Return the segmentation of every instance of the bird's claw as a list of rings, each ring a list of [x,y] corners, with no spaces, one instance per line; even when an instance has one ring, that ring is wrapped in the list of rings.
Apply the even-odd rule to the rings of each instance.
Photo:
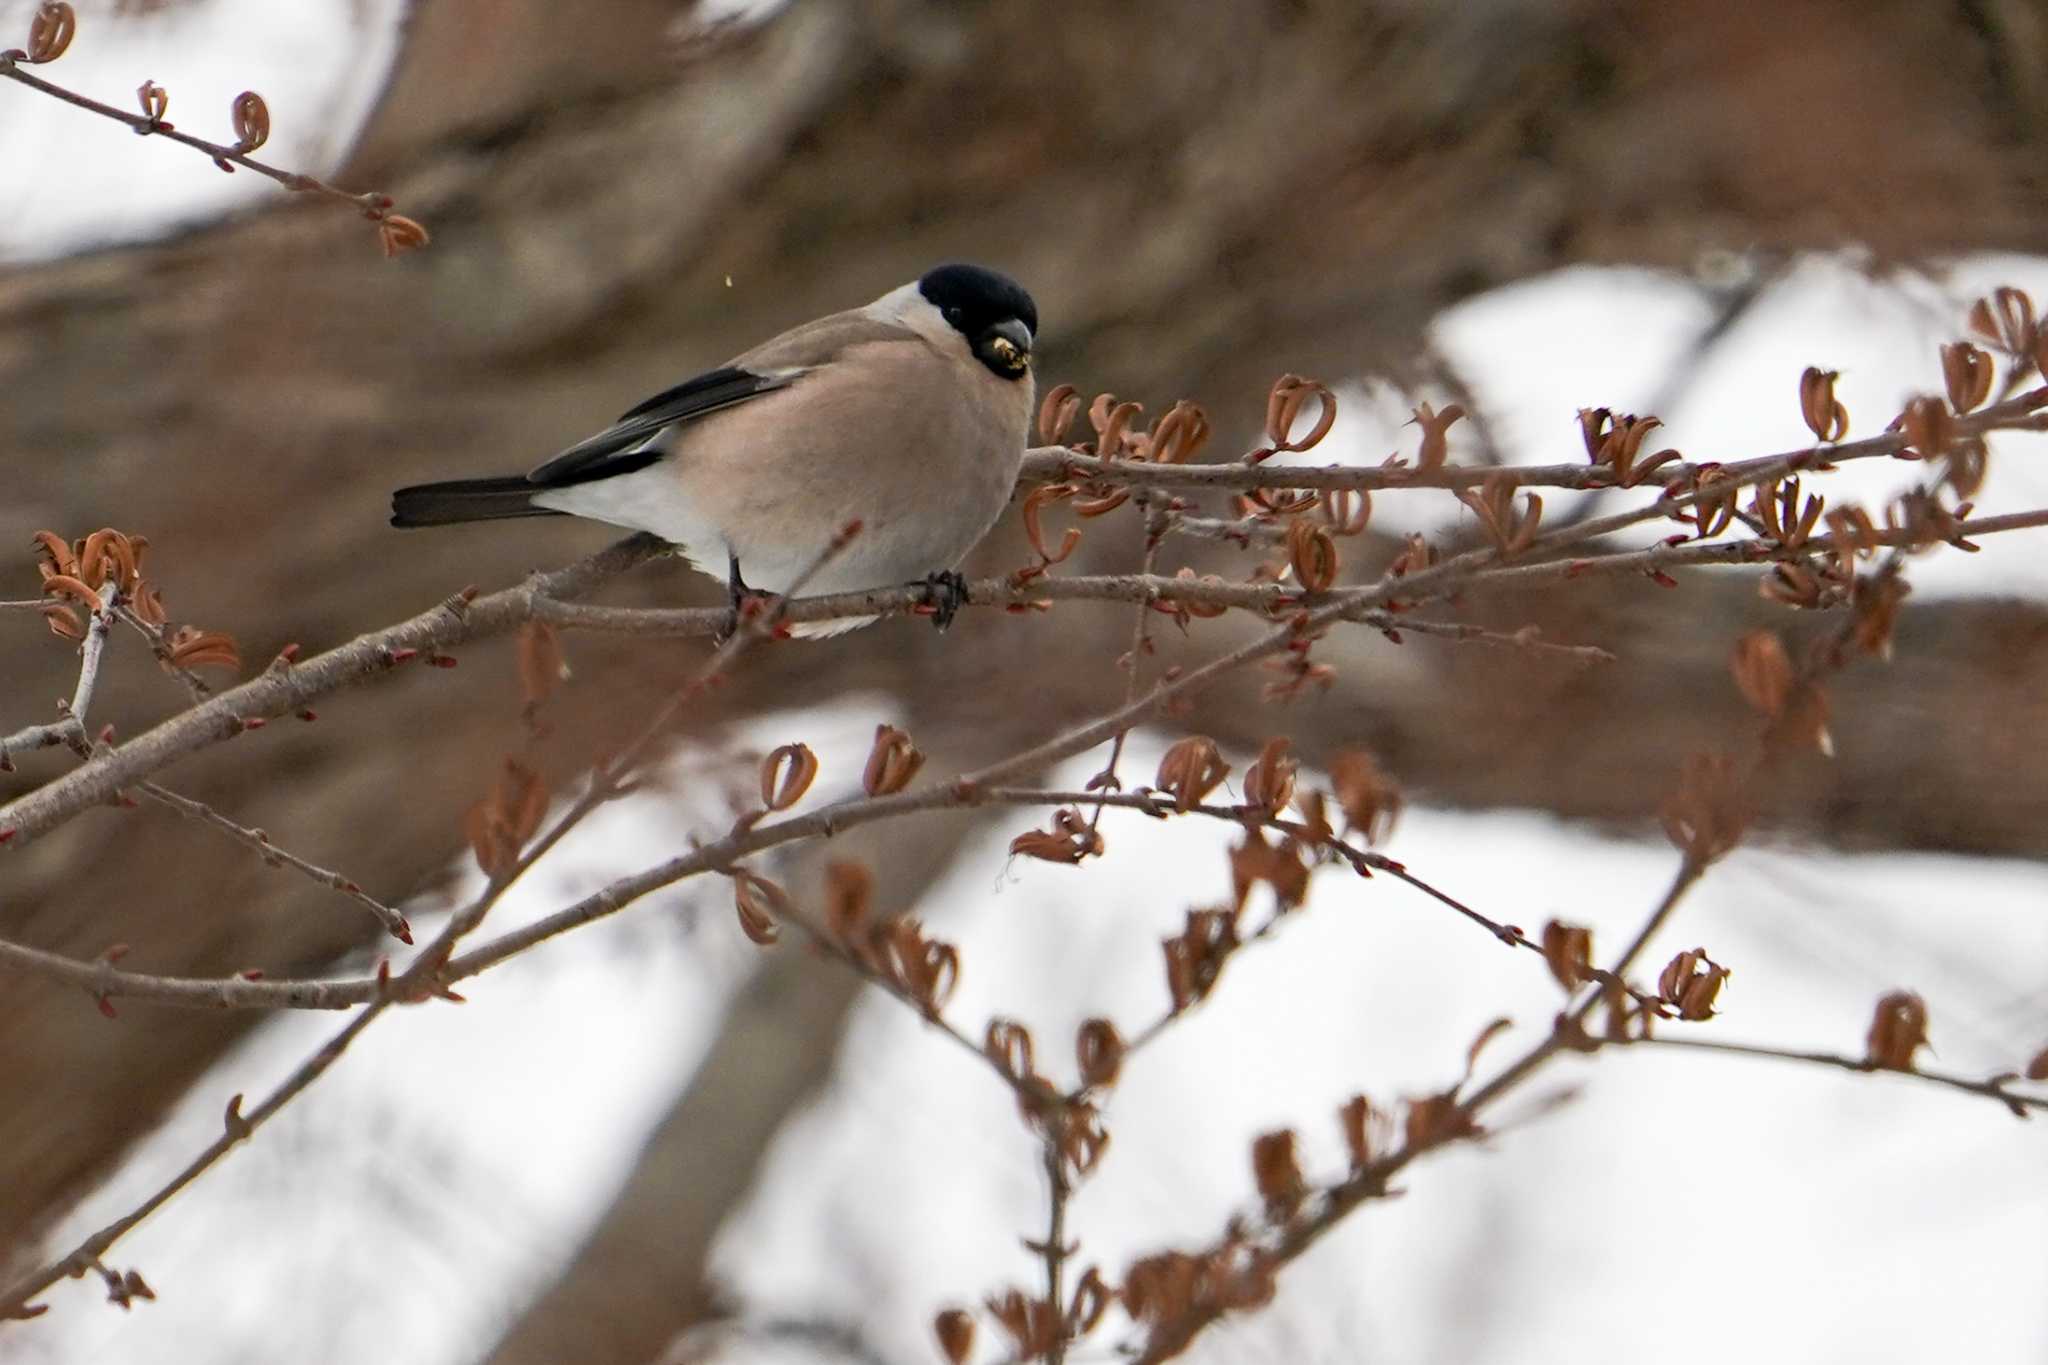
[[[737,634],[743,622],[770,608],[777,598],[776,594],[752,588],[742,578],[737,558],[729,555],[728,596],[728,612],[714,643],[722,644]]]
[[[936,628],[943,632],[950,626],[960,606],[968,604],[970,600],[966,579],[957,571],[941,571],[930,574],[917,585],[924,590],[924,600],[921,609],[930,613]]]

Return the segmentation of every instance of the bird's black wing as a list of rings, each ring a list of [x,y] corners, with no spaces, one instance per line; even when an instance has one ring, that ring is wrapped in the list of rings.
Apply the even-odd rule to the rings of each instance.
[[[623,414],[615,424],[557,454],[528,473],[525,480],[537,486],[562,487],[633,472],[660,459],[661,451],[646,448],[651,438],[664,429],[791,385],[806,371],[796,368],[766,371],[727,367],[701,374],[652,397]]]

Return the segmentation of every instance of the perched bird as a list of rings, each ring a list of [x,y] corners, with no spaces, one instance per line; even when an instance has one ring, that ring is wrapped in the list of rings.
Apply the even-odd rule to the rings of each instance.
[[[957,566],[1001,514],[1019,474],[1033,405],[1032,351],[1038,320],[1032,297],[1011,278],[985,267],[948,263],[864,306],[805,323],[639,404],[610,426],[519,476],[458,480],[402,488],[393,495],[392,525],[404,528],[565,513],[653,533],[677,545],[698,569],[726,576],[735,614],[746,595],[787,591],[849,520],[859,518],[863,530],[806,584],[806,592],[826,593],[923,583],[943,627],[966,594]],[[876,619],[861,617],[799,626],[800,634],[832,634]]]

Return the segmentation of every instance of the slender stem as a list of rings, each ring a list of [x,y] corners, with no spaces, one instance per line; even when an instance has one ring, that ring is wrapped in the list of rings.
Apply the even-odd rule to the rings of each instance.
[[[2048,1111],[2048,1095],[2017,1094],[2007,1089],[2002,1079],[1980,1080],[1948,1073],[1878,1067],[1863,1059],[1822,1051],[1795,1049],[1760,1044],[1659,1034],[1627,1041],[1617,1046],[1635,1047],[1641,1045],[1685,1049],[1751,1058],[1766,1058],[1830,1067],[1860,1075],[1888,1075],[1909,1078],[1992,1099],[2025,1116],[2026,1109]]]
[[[1066,1240],[1066,1218],[1072,1187],[1066,1171],[1055,1126],[1048,1124],[1043,1135],[1043,1166],[1048,1182],[1048,1211],[1046,1240],[1042,1252],[1046,1275],[1047,1300],[1055,1321],[1055,1329],[1045,1355],[1049,1365],[1064,1365],[1071,1334],[1071,1326],[1065,1297],[1064,1270],[1069,1249]]]
[[[190,147],[217,161],[231,162],[278,182],[290,190],[315,193],[360,211],[379,213],[391,207],[388,197],[376,192],[353,194],[332,186],[312,176],[279,168],[251,157],[237,145],[218,144],[188,134],[167,123],[154,121],[143,115],[114,107],[25,71],[12,58],[0,57],[0,75],[61,101],[122,123],[140,134],[158,136]]]
[[[339,873],[317,865],[273,843],[265,831],[241,825],[204,802],[188,798],[149,780],[137,785],[134,790],[185,817],[205,824],[254,849],[267,863],[289,867],[317,883],[337,891],[365,908],[391,936],[409,945],[412,941],[409,924],[400,912],[367,893],[357,882]]]
[[[223,1133],[163,1185],[132,1210],[87,1236],[71,1251],[0,1290],[0,1321],[34,1314],[29,1301],[65,1276],[76,1276],[93,1267],[117,1241],[210,1168],[236,1144],[253,1133],[316,1080],[386,1008],[386,1002],[376,1002],[362,1010],[249,1113],[238,1113],[240,1095],[230,1103]]]

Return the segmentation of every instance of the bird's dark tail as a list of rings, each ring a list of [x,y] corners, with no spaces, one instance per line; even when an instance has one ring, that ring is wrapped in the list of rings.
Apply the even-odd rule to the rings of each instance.
[[[466,522],[559,514],[550,509],[533,506],[530,498],[545,489],[518,476],[438,482],[399,489],[393,495],[391,525],[400,528],[417,528]]]

